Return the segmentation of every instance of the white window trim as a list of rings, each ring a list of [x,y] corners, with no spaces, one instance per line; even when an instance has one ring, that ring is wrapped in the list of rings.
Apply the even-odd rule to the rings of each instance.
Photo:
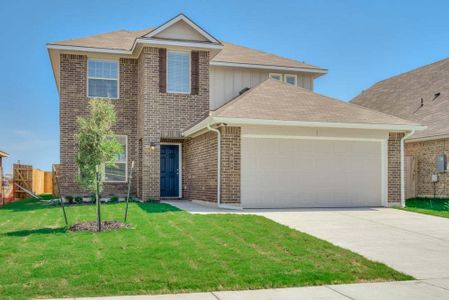
[[[167,93],[178,94],[191,94],[191,52],[189,51],[183,51],[167,50],[166,61],[166,83]],[[168,62],[169,64],[168,54],[169,52],[176,53],[183,53],[183,54],[187,53],[189,56],[189,72],[188,70],[189,77],[189,82],[188,86],[189,88],[187,92],[175,91],[170,91],[169,88],[168,81],[169,71]]]
[[[288,84],[290,83],[287,82],[287,78],[294,78],[295,82],[293,86],[297,86],[298,84],[297,75],[295,74],[285,74],[284,77],[284,82]]]
[[[160,145],[178,145],[178,169],[179,167],[178,176],[178,183],[179,181],[178,187],[179,189],[178,194],[178,198],[182,198],[182,143],[165,142],[161,142]]]
[[[283,81],[283,75],[280,73],[269,73],[269,78],[272,79],[277,80],[279,79],[272,78],[272,76],[280,76],[280,78],[281,79],[278,80]]]
[[[87,64],[87,68],[86,81],[87,79],[86,86],[86,93],[88,98],[93,98],[112,99],[119,99],[120,97],[120,65],[119,60],[108,60],[104,59],[88,58]],[[117,97],[106,97],[90,96],[89,93],[89,79],[97,79],[106,80],[117,81]],[[89,77],[89,61],[93,61],[112,62],[116,62],[117,64],[117,79],[106,78],[98,77]]]
[[[116,137],[125,137],[125,162],[117,162],[120,163],[125,164],[125,180],[123,181],[107,181],[105,175],[105,167],[103,168],[102,173],[103,182],[106,183],[127,183],[128,181],[128,136],[126,135],[116,135]]]

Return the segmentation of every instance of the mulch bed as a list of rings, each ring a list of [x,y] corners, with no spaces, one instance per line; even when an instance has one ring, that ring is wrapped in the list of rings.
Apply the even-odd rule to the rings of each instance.
[[[87,231],[96,232],[97,230],[97,225],[96,221],[87,221],[89,222],[84,222],[78,223],[69,227],[70,232],[71,231]],[[130,225],[122,222],[116,221],[104,221],[101,223],[101,227],[102,231],[110,231],[117,230],[130,227]]]

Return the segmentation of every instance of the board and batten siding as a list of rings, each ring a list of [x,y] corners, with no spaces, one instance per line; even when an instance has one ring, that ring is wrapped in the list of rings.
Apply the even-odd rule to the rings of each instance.
[[[210,109],[214,110],[221,106],[230,100],[239,95],[239,92],[246,88],[251,88],[255,86],[268,78],[270,73],[281,73],[280,71],[274,71],[254,69],[244,68],[232,68],[226,67],[210,66]],[[313,90],[313,75],[305,73],[281,72],[284,74],[292,74],[297,75],[297,82],[298,86],[311,90]]]

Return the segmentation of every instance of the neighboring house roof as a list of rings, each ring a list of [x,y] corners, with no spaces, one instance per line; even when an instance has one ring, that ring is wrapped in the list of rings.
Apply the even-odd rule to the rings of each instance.
[[[236,45],[222,41],[223,47],[221,51],[211,60],[211,64],[230,63],[263,66],[271,66],[291,68],[301,68],[326,74],[327,70],[322,68],[294,60],[285,58],[257,50]],[[135,43],[136,39],[141,38],[154,30],[153,27],[141,30],[133,31],[121,30],[75,39],[61,41],[50,43],[49,46],[68,46],[76,48],[89,48],[109,50],[116,50],[131,51]]]
[[[363,92],[352,100],[353,103],[372,109],[398,116],[427,126],[426,130],[415,133],[410,139],[433,139],[449,136],[449,59],[445,59],[379,82],[375,84],[367,90]],[[423,105],[421,108],[421,98]]]
[[[185,131],[185,136],[189,135],[205,126],[207,122],[222,123],[273,125],[290,125],[305,126],[372,129],[405,130],[415,129],[420,130],[425,128],[417,123],[335,99],[315,93],[309,90],[290,85],[286,83],[272,79],[267,80],[232,100],[216,110],[211,112],[209,117]]]
[[[3,157],[8,157],[9,155],[9,154],[1,150],[0,151],[0,158]]]

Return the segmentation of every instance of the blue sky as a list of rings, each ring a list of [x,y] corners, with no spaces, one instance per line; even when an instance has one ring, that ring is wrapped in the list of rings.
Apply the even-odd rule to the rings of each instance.
[[[315,90],[320,93],[344,100],[350,99],[377,81],[447,57],[449,48],[449,34],[448,1],[357,1],[353,0],[327,1],[262,1],[121,1],[116,0],[38,1],[14,1],[3,1],[0,13],[0,91],[0,148],[12,155],[6,161],[6,171],[10,169],[13,162],[20,161],[42,169],[51,170],[51,164],[59,162],[59,133],[58,96],[45,43],[121,29],[135,30],[159,25],[180,12],[184,13],[217,38],[299,60],[329,69],[329,73],[315,81]]]

